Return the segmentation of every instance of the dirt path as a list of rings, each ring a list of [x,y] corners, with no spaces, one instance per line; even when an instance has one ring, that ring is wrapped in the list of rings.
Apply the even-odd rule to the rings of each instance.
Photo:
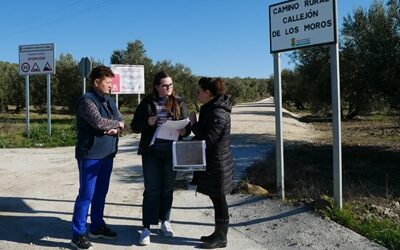
[[[69,249],[71,221],[74,200],[78,189],[77,181],[78,177],[73,147],[46,149],[0,149],[0,249]],[[228,240],[228,249],[383,249],[355,233],[332,222],[326,221],[311,213],[305,207],[290,207],[277,200],[261,199],[252,196],[234,195],[228,197],[232,222]],[[137,247],[141,218],[141,203],[143,188],[143,182],[140,158],[136,154],[138,139],[135,134],[121,138],[119,153],[116,158],[105,214],[107,223],[120,234],[116,241],[94,241],[94,249],[132,249]],[[262,157],[273,147],[275,126],[274,121],[274,108],[271,98],[261,102],[235,106],[232,118],[232,146],[238,173],[256,159]],[[197,247],[199,236],[209,233],[213,225],[213,215],[208,198],[201,195],[195,196],[194,190],[176,190],[172,214],[172,223],[177,237],[168,239],[158,235],[157,230],[153,230],[152,243],[145,249],[191,249]],[[293,119],[289,113],[284,114],[284,132],[286,140],[311,140],[316,136],[312,128]]]

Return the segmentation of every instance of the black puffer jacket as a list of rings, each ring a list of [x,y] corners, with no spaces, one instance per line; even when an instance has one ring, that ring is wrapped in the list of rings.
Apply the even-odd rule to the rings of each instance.
[[[230,145],[230,136],[231,122],[230,115],[232,107],[227,97],[223,95],[218,95],[207,103],[202,106],[200,110],[199,121],[192,126],[192,130],[195,135],[194,139],[206,141],[206,171],[202,172],[198,171],[194,173],[192,183],[197,186],[197,191],[206,195],[213,196],[218,196],[227,194],[231,192],[233,188],[233,160]]]
[[[141,155],[145,154],[148,151],[151,140],[156,130],[157,126],[150,126],[148,123],[148,118],[157,114],[156,107],[154,103],[154,97],[151,93],[150,95],[148,95],[142,100],[137,108],[132,121],[130,125],[133,132],[136,133],[141,133],[141,138],[139,143],[138,154]],[[188,117],[188,112],[186,104],[184,103],[182,99],[177,97],[178,103],[179,103],[181,118],[173,117],[173,120],[184,119]],[[183,137],[188,136],[191,132],[190,127],[190,122],[185,128],[187,133]],[[183,139],[180,135],[179,140]]]

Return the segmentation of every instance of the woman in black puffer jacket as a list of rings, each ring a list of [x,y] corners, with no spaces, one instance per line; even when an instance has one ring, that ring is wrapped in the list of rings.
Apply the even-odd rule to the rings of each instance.
[[[230,147],[230,134],[231,122],[230,115],[232,106],[227,96],[223,95],[224,89],[224,84],[221,79],[201,78],[198,84],[197,95],[197,99],[202,105],[200,111],[199,120],[197,121],[195,112],[191,114],[190,118],[192,126],[192,131],[195,135],[194,139],[206,141],[206,163],[207,161],[206,171],[202,172],[195,172],[192,183],[197,186],[197,191],[209,196],[213,203],[215,215],[215,231],[210,235],[201,237],[202,244],[199,246],[202,248],[217,248],[226,247],[227,243],[227,234],[229,222],[228,206],[226,200],[226,195],[232,191],[233,187],[233,160]]]

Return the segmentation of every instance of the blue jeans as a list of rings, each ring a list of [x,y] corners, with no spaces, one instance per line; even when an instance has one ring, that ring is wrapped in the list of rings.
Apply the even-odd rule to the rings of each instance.
[[[89,207],[91,203],[91,220],[90,231],[93,231],[99,228],[105,224],[103,217],[106,196],[108,191],[111,173],[113,166],[113,158],[106,158],[104,159],[95,160],[89,159],[78,159],[79,177],[79,193],[75,202],[72,224],[72,229],[73,237],[86,234],[86,223]]]
[[[142,160],[144,179],[144,187],[142,211],[143,216],[142,219],[143,226],[157,225],[160,220],[165,221],[169,220],[172,205],[174,184],[177,172],[173,171],[172,160],[172,144],[168,143],[164,143],[162,144],[155,144],[151,146],[148,153],[142,155]]]

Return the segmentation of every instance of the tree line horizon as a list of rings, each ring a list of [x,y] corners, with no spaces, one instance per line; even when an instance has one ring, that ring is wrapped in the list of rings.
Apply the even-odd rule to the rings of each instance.
[[[190,68],[180,63],[173,64],[170,60],[165,60],[154,63],[152,59],[148,57],[143,43],[139,39],[132,42],[128,42],[126,48],[121,50],[114,50],[110,58],[110,64],[144,65],[145,73],[145,94],[152,93],[152,82],[155,74],[162,70],[168,72],[174,80],[174,86],[178,96],[182,96],[188,104],[194,105],[196,98],[196,89],[197,83],[201,76],[197,76],[193,74]],[[75,106],[77,101],[82,94],[83,79],[79,73],[79,61],[73,58],[72,54],[66,53],[60,55],[56,62],[56,73],[51,76],[51,85],[52,105],[61,106],[64,113],[72,115],[75,111]],[[15,63],[4,62],[0,61],[0,112],[7,113],[12,112],[19,113],[23,111],[25,103],[25,82],[24,78],[18,74],[19,65]],[[228,87],[227,93],[233,103],[256,100],[267,96],[267,79],[261,79],[248,77],[244,78],[237,77],[231,78],[220,77],[227,81]],[[47,108],[46,89],[46,75],[32,75],[30,78],[30,103],[38,113],[45,113]],[[125,106],[134,109],[137,105],[137,101],[136,94],[121,94],[119,97],[119,107]],[[104,64],[92,57],[92,65],[95,67]],[[90,80],[85,88],[90,89]],[[9,106],[14,106],[16,109],[10,110]]]
[[[339,30],[341,100],[342,114],[344,118],[351,119],[359,115],[369,114],[376,111],[390,113],[398,113],[400,109],[400,54],[400,0],[388,0],[386,4],[381,1],[375,0],[367,9],[357,8],[343,18],[343,23]],[[299,110],[309,109],[313,114],[325,116],[331,113],[330,61],[329,46],[321,46],[297,50],[290,54],[291,59],[295,66],[291,69],[283,69],[282,74],[282,99],[285,107],[294,107]],[[144,44],[139,40],[128,42],[125,49],[114,50],[110,58],[110,64],[121,64],[144,65],[145,71],[145,94],[151,93],[153,76],[159,71],[166,70],[173,78],[178,96],[182,96],[189,105],[194,104],[196,99],[195,92],[197,82],[201,76],[194,75],[190,68],[180,63],[173,63],[168,60],[154,62],[147,56]],[[70,53],[59,55],[56,64],[56,74],[51,75],[52,89],[52,105],[61,106],[65,113],[74,113],[76,102],[82,93],[83,80],[79,73],[79,63]],[[21,112],[24,108],[25,97],[24,78],[18,75],[18,64],[0,61],[0,112],[10,113],[9,105],[16,107],[12,112]],[[264,79],[247,77],[220,77],[226,82],[228,95],[234,104],[244,102],[255,101],[274,95],[274,75]],[[44,76],[30,76],[30,93],[31,103],[38,112],[46,112],[46,80]],[[131,95],[119,95],[119,106],[135,109],[137,105],[137,98]],[[93,67],[103,64],[92,57]]]

